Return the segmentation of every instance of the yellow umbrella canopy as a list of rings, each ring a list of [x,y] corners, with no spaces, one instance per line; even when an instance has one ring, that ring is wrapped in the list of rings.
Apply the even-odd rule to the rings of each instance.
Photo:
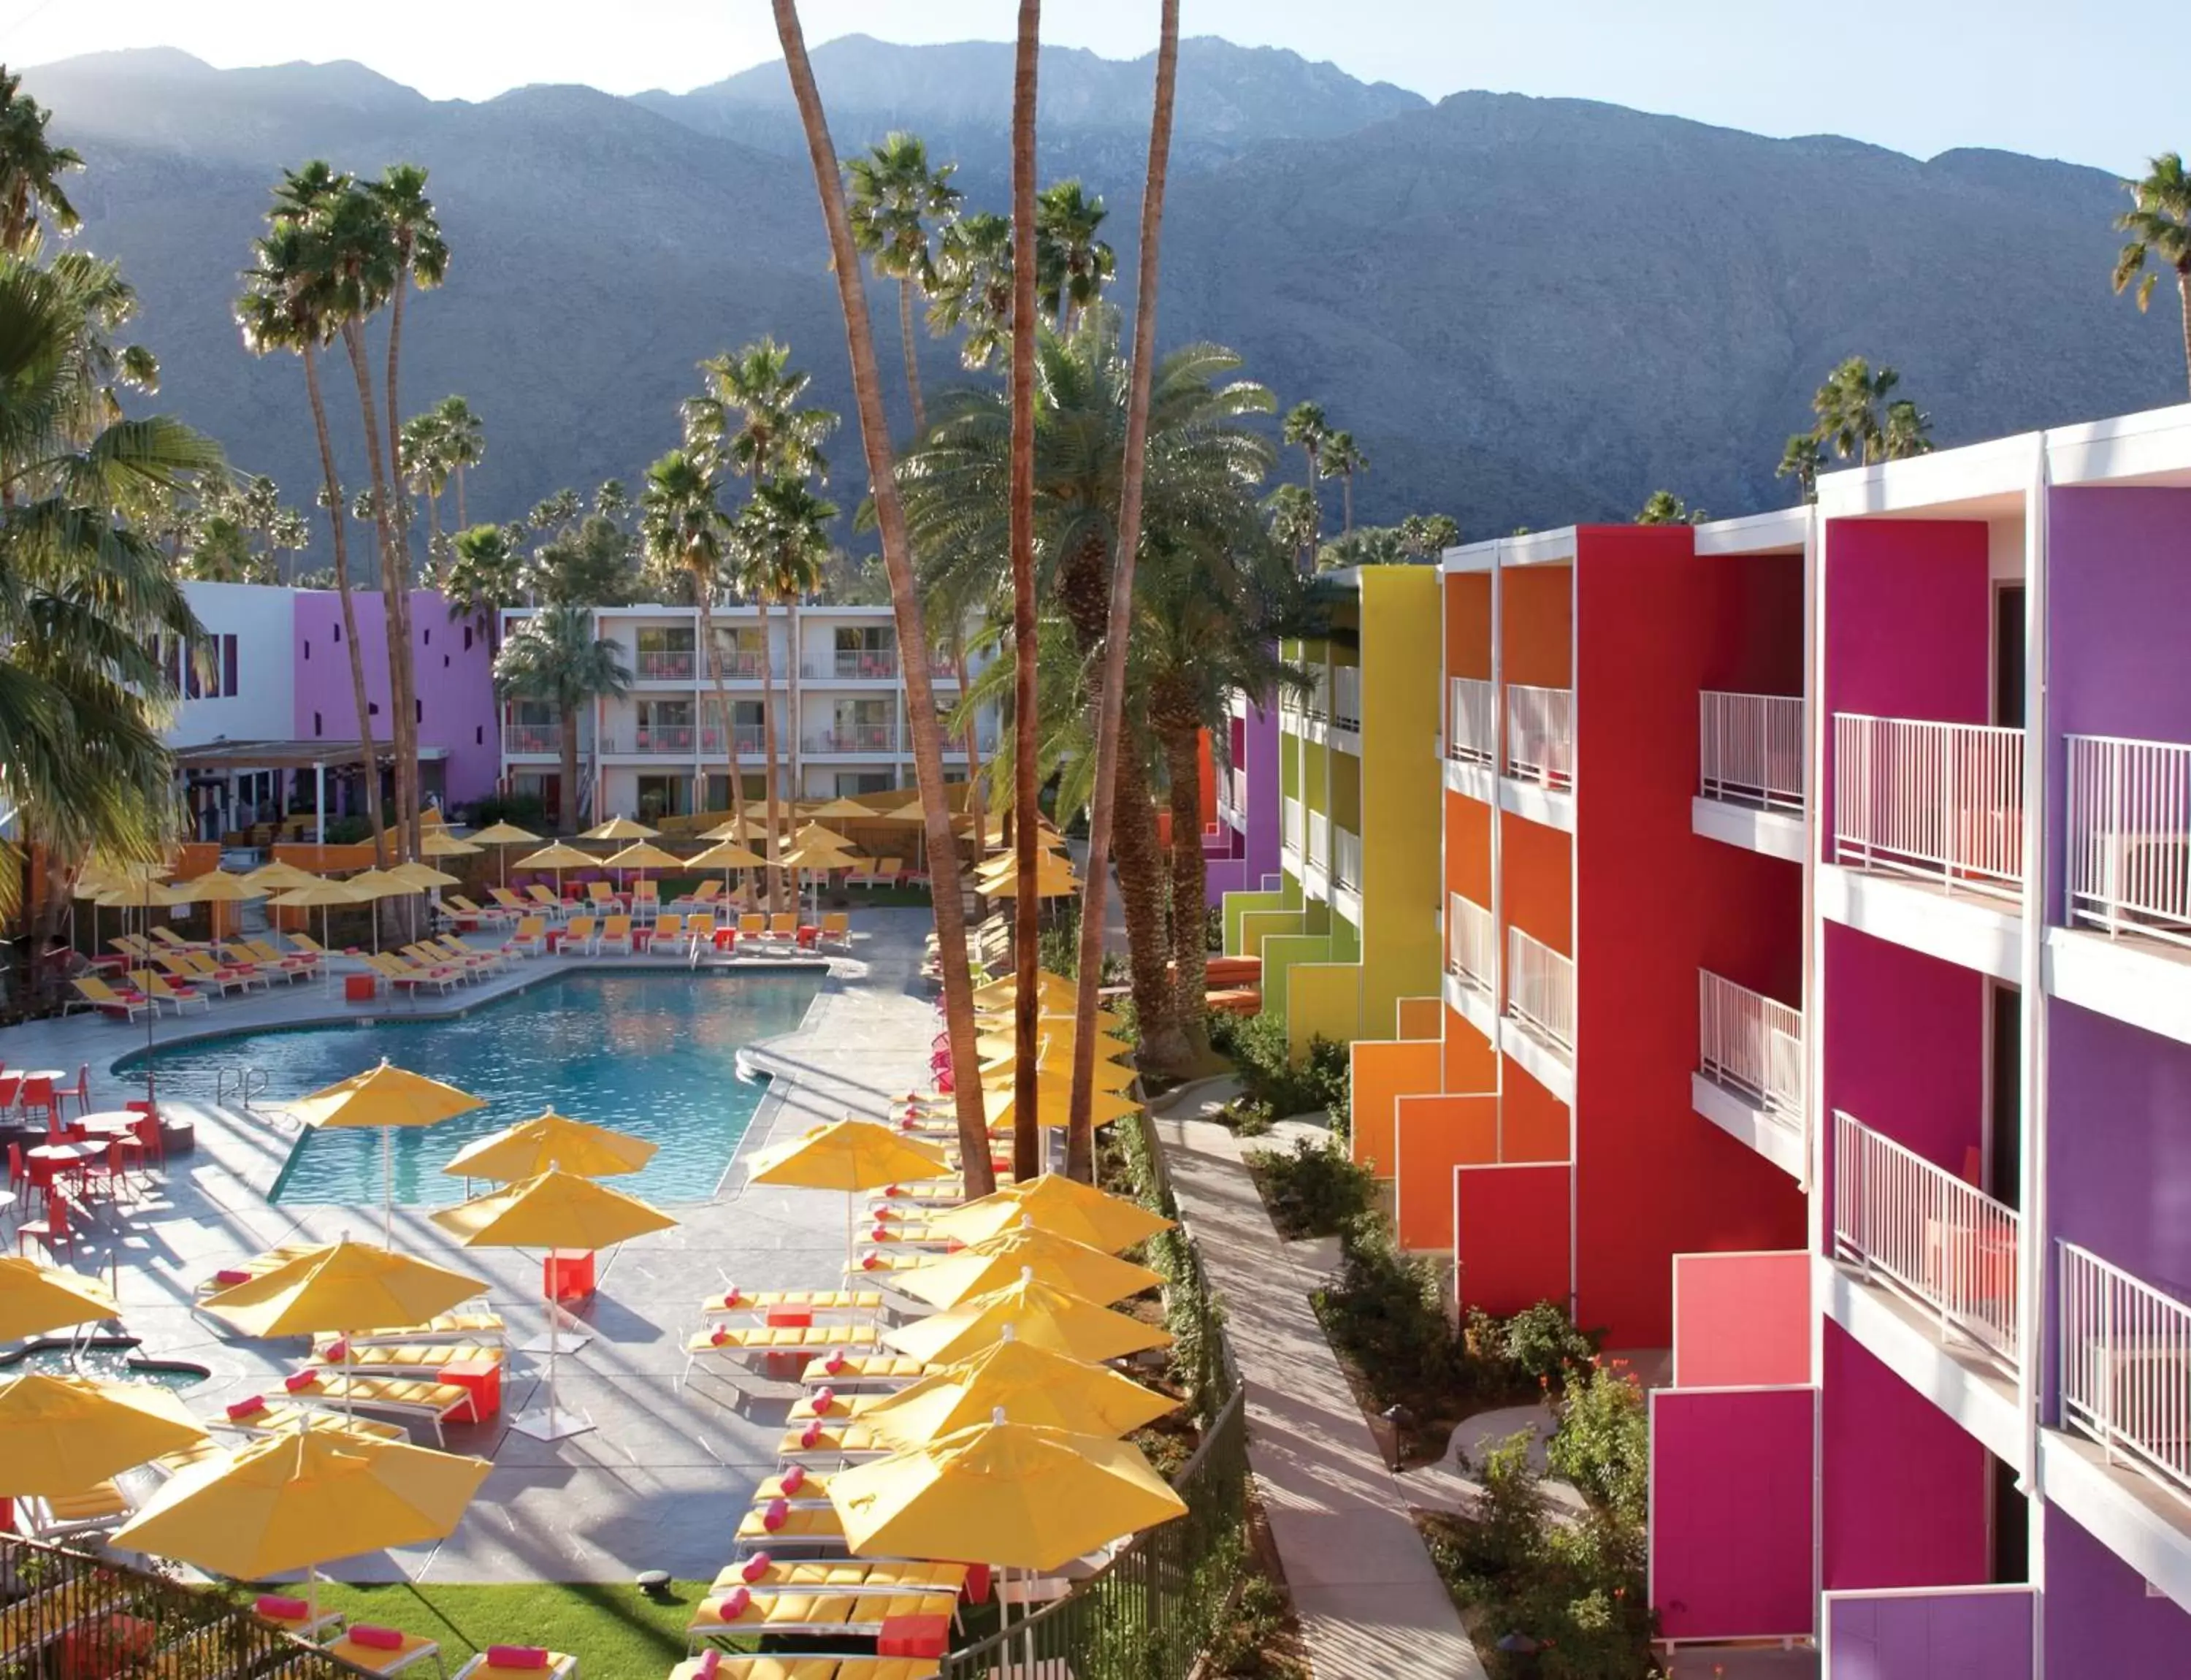
[[[1061,1045],[1045,1044],[1037,1059],[1039,1095],[1045,1101],[1052,1081],[1060,1082],[1069,1092],[1073,1056],[1071,1043]],[[1016,1056],[1009,1048],[999,1055],[982,1055],[978,1074],[985,1089],[1010,1090],[1016,1081]],[[1105,1060],[1099,1055],[1092,1068],[1092,1085],[1096,1091],[1117,1094],[1127,1091],[1138,1076],[1135,1070],[1115,1062]]]
[[[321,878],[287,863],[277,860],[260,866],[242,876],[247,884],[276,891],[291,891],[319,884]]]
[[[311,878],[310,885],[286,890],[270,902],[276,906],[283,908],[325,908],[338,905],[354,905],[370,902],[376,895],[369,891],[361,892],[353,889],[348,882],[320,878]]]
[[[902,1390],[862,1406],[857,1416],[889,1445],[902,1449],[920,1445],[959,1428],[989,1420],[999,1407],[1021,1422],[1100,1436],[1120,1437],[1175,1409],[1179,1403],[1102,1364],[1074,1359],[1008,1335],[961,1362],[938,1369]]]
[[[1040,1020],[1040,1056],[1044,1062],[1069,1068],[1075,1043],[1070,1017],[1044,1017]],[[977,1031],[976,1056],[984,1064],[1016,1055],[1016,1038],[1008,1023],[993,1027],[985,1020]],[[1099,1070],[1105,1065],[1133,1052],[1135,1045],[1100,1031],[1095,1037]]]
[[[893,1286],[940,1307],[951,1308],[965,1300],[1002,1289],[1027,1274],[1070,1294],[1106,1307],[1159,1285],[1163,1277],[1150,1268],[1115,1257],[1099,1248],[1028,1227],[1006,1230],[943,1257],[892,1274]]]
[[[1010,1228],[1033,1228],[1049,1231],[1116,1254],[1174,1226],[1174,1222],[1134,1203],[1060,1174],[1047,1173],[1024,1183],[1012,1185],[935,1217],[930,1227],[945,1236],[971,1244]]]
[[[429,858],[476,855],[485,850],[481,845],[462,839],[438,829],[423,835],[420,849],[423,856]]]
[[[453,1530],[492,1466],[487,1461],[339,1432],[316,1429],[253,1440],[233,1453],[189,1466],[170,1481],[113,1537],[116,1546],[181,1561],[233,1579],[251,1580],[372,1552],[442,1539]]]
[[[1039,1071],[1036,1094],[1039,1117],[1043,1126],[1059,1130],[1067,1125],[1070,1094],[1069,1068],[1056,1071],[1046,1067]],[[1138,1112],[1141,1104],[1120,1093],[1096,1088],[1091,1091],[1090,1124],[1097,1127],[1106,1125]],[[1003,1128],[1016,1123],[1014,1093],[1008,1084],[1004,1089],[984,1089],[984,1111],[992,1127]]]
[[[485,1281],[374,1245],[345,1239],[308,1252],[206,1300],[202,1305],[250,1336],[271,1337],[403,1327],[424,1324],[487,1290]]]
[[[948,1168],[944,1151],[871,1121],[846,1119],[811,1126],[797,1137],[756,1153],[748,1163],[750,1182],[771,1185],[858,1192],[882,1187],[896,1182],[941,1176]]]
[[[815,806],[808,814],[815,818],[873,820],[878,813],[871,807],[865,806],[849,797],[839,796]]]
[[[1046,1002],[1040,1005],[1041,1030],[1046,1034],[1056,1031],[1071,1034],[1075,1018],[1069,1007],[1053,1009]],[[1010,1007],[995,1010],[977,1010],[977,1032],[1010,1031],[1014,1025],[1013,1013]],[[1099,1009],[1095,1013],[1095,1024],[1099,1032],[1107,1033],[1124,1024],[1122,1017],[1113,1011]]]
[[[19,1256],[0,1257],[0,1342],[16,1341],[117,1316],[117,1306],[105,1289],[92,1279],[43,1267]]]
[[[370,868],[346,878],[343,884],[350,889],[356,902],[367,902],[380,898],[407,896],[422,889],[413,886],[390,870]]]
[[[1070,897],[1080,891],[1079,880],[1061,861],[1054,868],[1038,866],[1033,887],[1038,898]],[[985,897],[1016,897],[1021,886],[1016,874],[1008,870],[997,876],[978,878],[974,890]]]
[[[516,866],[524,868],[559,870],[568,868],[588,868],[598,866],[601,860],[595,855],[583,851],[566,843],[556,842],[515,861]]]
[[[769,829],[765,812],[756,810],[748,812],[743,818],[732,818],[702,832],[698,838],[710,841],[765,839]],[[777,826],[780,828],[794,825],[796,820],[795,817],[787,815],[779,818]]]
[[[758,868],[767,865],[765,858],[735,840],[723,840],[685,863],[688,868],[712,869]]]
[[[305,1125],[329,1128],[379,1128],[428,1126],[483,1107],[485,1101],[444,1083],[395,1067],[384,1058],[377,1067],[314,1092],[290,1105],[290,1110]]]
[[[1130,1444],[1009,1421],[1009,1415],[952,1432],[925,1445],[830,1476],[828,1493],[841,1519],[850,1548],[856,1554],[973,1559],[1003,1567],[1049,1571],[1097,1546],[1184,1514],[1185,1504]]]
[[[797,831],[794,837],[795,844],[802,848],[812,847],[850,851],[852,844],[847,837],[817,823],[810,823]]]
[[[944,1364],[964,1358],[999,1339],[1008,1326],[1016,1338],[1082,1360],[1100,1361],[1171,1344],[1169,1333],[1023,1273],[1004,1287],[962,1301],[951,1307],[885,1332],[882,1341],[901,1353],[929,1364]]]
[[[407,887],[414,891],[460,885],[459,878],[435,868],[422,862],[407,862],[384,872],[390,880],[401,882]]]
[[[149,879],[117,883],[100,893],[94,901],[95,904],[107,908],[145,908],[179,907],[196,902],[195,895],[186,887],[172,886]]]
[[[475,844],[501,846],[539,842],[541,837],[506,821],[501,821],[475,833],[470,837]]]
[[[578,1173],[559,1166],[553,1167],[491,1193],[432,1214],[433,1222],[467,1246],[600,1250],[677,1225],[677,1220],[635,1197],[599,1184]]]
[[[583,840],[595,841],[624,841],[648,840],[655,837],[660,831],[624,817],[617,816],[578,836]]]
[[[1016,974],[984,983],[974,989],[973,997],[976,1009],[1009,1009],[1017,996],[1018,986]],[[1055,1003],[1065,1011],[1071,1011],[1077,995],[1077,982],[1049,970],[1039,970],[1037,992],[1044,1003]]]
[[[663,849],[641,841],[631,845],[600,861],[602,867],[622,869],[664,868],[682,867],[686,861]]]
[[[182,889],[188,891],[196,903],[234,903],[267,897],[269,888],[253,886],[246,877],[216,870],[179,884]]]
[[[205,1439],[206,1431],[170,1390],[150,1383],[111,1382],[38,1373],[0,1381],[0,1497],[60,1496],[81,1493],[118,1472]]]
[[[590,1178],[635,1172],[642,1169],[657,1152],[657,1144],[544,1109],[542,1113],[466,1145],[442,1170],[447,1175],[503,1181],[529,1179],[555,1167]]]

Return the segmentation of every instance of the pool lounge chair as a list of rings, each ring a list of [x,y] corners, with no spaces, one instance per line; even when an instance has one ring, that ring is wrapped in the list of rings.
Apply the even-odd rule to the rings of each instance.
[[[345,1613],[339,1609],[321,1609],[315,1613],[308,1598],[301,1600],[278,1594],[261,1594],[250,1607],[256,1617],[295,1638],[315,1643],[320,1643],[321,1636],[341,1629],[346,1619]],[[214,1670],[185,1671],[219,1671]]]
[[[367,955],[360,958],[367,967],[392,985],[413,992],[421,986],[430,986],[447,994],[464,978],[460,972],[448,966],[432,969],[416,966],[390,953],[377,957]]]
[[[313,1356],[320,1369],[363,1375],[388,1375],[437,1379],[441,1371],[449,1365],[469,1362],[505,1363],[506,1353],[503,1346],[485,1342],[433,1341],[362,1344],[336,1339],[315,1346]]]
[[[874,1318],[884,1304],[879,1290],[741,1290],[733,1289],[706,1297],[701,1308],[703,1318],[763,1316],[784,1309],[829,1315],[854,1314]]]
[[[177,958],[182,967],[178,977],[220,982],[224,990],[229,983],[238,983],[245,991],[253,985],[270,989],[271,978],[259,964],[249,960],[237,961],[202,953],[191,953]]]
[[[881,1327],[874,1322],[847,1322],[788,1326],[719,1324],[688,1336],[686,1345],[686,1364],[678,1381],[680,1387],[701,1360],[714,1358],[750,1360],[835,1353],[849,1353],[874,1350],[879,1346]]]
[[[716,927],[715,917],[709,912],[702,911],[687,915],[685,921],[685,936],[688,961],[697,962],[713,950]]]
[[[194,1004],[201,1009],[210,1011],[211,998],[188,983],[177,981],[154,970],[139,968],[130,971],[129,977],[141,992],[156,1000],[173,1004],[179,1014],[186,1012],[186,1006]]]
[[[430,1657],[445,1675],[437,1641],[396,1631],[399,1642],[392,1646],[383,1643],[370,1624],[354,1624],[344,1636],[323,1648],[327,1654],[341,1661],[382,1676],[391,1676]],[[358,1638],[361,1632],[366,1633],[366,1642]]]
[[[345,1336],[353,1348],[368,1348],[417,1343],[457,1341],[500,1346],[505,1339],[506,1326],[502,1316],[489,1310],[446,1313],[426,1323],[412,1326],[382,1328]],[[327,1336],[319,1340],[323,1343],[338,1339]]]
[[[222,945],[220,948],[221,956],[233,966],[250,966],[270,978],[277,974],[291,983],[305,977],[315,966],[311,960],[301,956],[292,958],[268,954],[238,942]]]
[[[324,964],[339,954],[350,954],[347,951],[339,953],[330,949],[301,931],[291,931],[285,935],[292,947],[314,960],[316,964]]]
[[[155,925],[148,930],[149,937],[158,944],[173,952],[201,952],[208,948],[203,942],[185,941],[170,928]]]
[[[526,895],[534,912],[547,914],[550,920],[558,921],[567,920],[572,913],[572,905],[559,897],[549,888],[536,883],[526,888]]]
[[[899,1449],[899,1444],[887,1441],[868,1423],[855,1420],[811,1426],[815,1421],[785,1428],[777,1445],[777,1458],[788,1463],[809,1466],[834,1466],[885,1456]]]
[[[484,972],[494,972],[508,966],[512,959],[500,946],[485,949],[469,945],[461,939],[445,935],[422,942],[429,949],[440,952],[452,960],[462,960],[476,962]]]
[[[963,1592],[974,1570],[968,1564],[911,1560],[846,1559],[777,1559],[763,1554],[724,1566],[710,1585],[706,1597],[720,1597],[741,1585],[760,1591],[798,1591],[865,1595],[894,1595],[909,1592]]]
[[[400,955],[427,969],[441,968],[452,969],[464,979],[475,982],[484,978],[490,967],[498,965],[495,959],[485,954],[466,950],[464,955],[458,956],[427,942],[421,941],[402,947]]]
[[[261,963],[276,964],[308,975],[316,972],[324,960],[324,953],[316,944],[308,950],[300,945],[285,952],[266,939],[238,939],[237,945]]]
[[[83,1492],[69,1495],[26,1498],[17,1501],[16,1519],[22,1533],[31,1539],[49,1542],[85,1534],[109,1532],[127,1522],[136,1507],[111,1478],[96,1484]]]
[[[525,1666],[498,1666],[492,1660],[500,1647],[492,1647],[469,1659],[458,1671],[452,1680],[574,1680],[579,1668],[576,1656],[548,1650],[543,1661],[535,1664],[528,1661]]]
[[[202,971],[177,955],[162,952],[152,960],[171,981],[187,986],[202,987],[211,992],[225,996],[232,990],[245,990],[248,982],[242,975],[226,973],[216,968],[209,972]]]
[[[565,956],[592,954],[598,936],[598,920],[590,914],[572,917],[566,925],[559,947],[560,954]]]
[[[156,1005],[149,998],[133,988],[117,992],[102,980],[87,977],[71,980],[71,985],[79,995],[64,1005],[64,1016],[73,1010],[92,1009],[127,1023],[142,1013],[156,1012]]]
[[[497,908],[514,919],[543,912],[547,908],[527,896],[522,896],[505,887],[493,887],[487,890]],[[549,896],[557,911],[561,910],[561,902]]]
[[[606,881],[595,880],[585,884],[586,900],[595,910],[605,914],[620,911],[623,906],[623,900]]]
[[[317,1251],[321,1244],[302,1240],[282,1244],[243,1260],[234,1261],[192,1285],[193,1301],[197,1301],[251,1280],[305,1255]]]
[[[325,1432],[345,1432],[373,1440],[401,1443],[409,1441],[409,1432],[401,1424],[268,1401],[261,1396],[229,1405],[224,1415],[208,1421],[209,1429],[235,1432],[251,1436],[294,1436],[300,1427]]]
[[[886,1352],[859,1353],[840,1352],[811,1359],[802,1370],[797,1381],[805,1388],[830,1387],[840,1392],[862,1387],[902,1387],[929,1374],[925,1363],[904,1355]]]
[[[850,949],[851,943],[848,912],[823,913],[820,925],[819,943]]]
[[[672,902],[673,906],[680,909],[709,908],[716,903],[723,890],[723,883],[710,877],[701,881],[693,891],[681,895]]]
[[[852,1638],[880,1638],[890,1624],[919,1617],[928,1625],[920,1631],[930,1637],[940,1657],[957,1609],[957,1593],[846,1594],[749,1588],[742,1585],[702,1600],[686,1631],[690,1643],[737,1636],[819,1637],[842,1634]]]
[[[433,1430],[437,1445],[444,1444],[444,1425],[449,1421],[476,1422],[471,1391],[458,1386],[420,1378],[384,1376],[350,1376],[322,1371],[310,1373],[306,1381],[293,1376],[284,1388],[293,1403],[341,1411],[346,1408],[428,1422]]]
[[[489,927],[507,926],[513,924],[521,912],[504,906],[482,907],[463,895],[444,894],[443,903],[458,917],[470,920],[481,925]]]
[[[643,879],[634,885],[631,905],[632,914],[641,919],[651,919],[661,914],[661,903],[658,881]]]
[[[738,929],[741,940],[757,943],[766,941],[768,937],[768,920],[766,914],[758,912],[745,912],[738,916]]]
[[[854,1654],[803,1653],[797,1654],[723,1654],[713,1671],[714,1680],[934,1680],[940,1669],[935,1659]],[[690,1657],[670,1670],[669,1680],[700,1680],[708,1667],[704,1657]],[[1054,1667],[1044,1670],[1040,1680],[1067,1680]]]
[[[521,917],[502,948],[507,952],[534,957],[543,954],[546,948],[547,920],[543,916],[536,914]]]
[[[595,943],[596,954],[606,954],[612,946],[620,947],[623,954],[628,956],[633,954],[632,925],[630,917],[623,914],[612,914],[606,919]]]
[[[658,915],[654,924],[648,948],[651,952],[665,951],[673,945],[682,946],[685,938],[684,920],[680,914],[666,912]]]
[[[796,946],[800,925],[797,913],[774,913],[769,916],[767,937],[771,943]]]

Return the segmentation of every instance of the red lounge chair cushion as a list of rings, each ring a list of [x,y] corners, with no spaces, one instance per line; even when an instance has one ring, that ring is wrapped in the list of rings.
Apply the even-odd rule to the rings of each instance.
[[[492,1645],[487,1652],[488,1666],[499,1669],[544,1670],[548,1666],[549,1651],[543,1646]]]
[[[948,1640],[949,1618],[943,1616],[912,1615],[885,1618],[882,1625],[877,1648],[879,1656],[922,1657],[943,1655]]]
[[[349,1351],[346,1340],[339,1340],[327,1346],[323,1356],[325,1362],[331,1364],[340,1364],[346,1361]]]
[[[780,1485],[785,1495],[794,1494],[805,1484],[807,1473],[805,1465],[794,1465],[780,1477]]]
[[[873,1229],[871,1234],[872,1239],[879,1243],[890,1240],[890,1234],[886,1226],[878,1223]]]
[[[969,1570],[965,1588],[965,1594],[968,1602],[977,1605],[986,1603],[989,1597],[991,1586],[991,1568],[984,1563],[968,1565]]]
[[[309,1603],[304,1599],[263,1594],[255,1600],[255,1608],[258,1614],[266,1618],[281,1620],[298,1620],[307,1617],[310,1613]]]
[[[266,1409],[264,1397],[260,1395],[253,1395],[226,1405],[225,1412],[230,1421],[241,1421],[258,1415]]]
[[[812,1402],[814,1409],[817,1415],[827,1415],[834,1404],[835,1398],[833,1388],[825,1386],[817,1391]]]
[[[814,1319],[811,1310],[805,1307],[777,1307],[769,1308],[765,1317],[767,1327],[803,1329],[811,1327]]]
[[[762,1526],[766,1531],[776,1532],[784,1526],[788,1516],[788,1501],[783,1498],[778,1497],[770,1501],[763,1510]]]
[[[733,1589],[721,1599],[718,1607],[718,1617],[724,1621],[735,1621],[741,1619],[751,1604],[751,1594],[748,1587],[742,1586]]]
[[[353,1643],[369,1649],[394,1650],[401,1649],[406,1637],[400,1630],[371,1624],[352,1624],[349,1636]]]
[[[214,1282],[223,1287],[234,1287],[251,1281],[253,1274],[247,1271],[225,1267],[214,1273]]]
[[[318,1380],[316,1374],[308,1370],[293,1373],[285,1379],[284,1387],[287,1392],[294,1393],[313,1387]]]
[[[759,1581],[771,1567],[771,1560],[768,1552],[760,1552],[748,1558],[740,1569],[741,1579],[748,1584]]]

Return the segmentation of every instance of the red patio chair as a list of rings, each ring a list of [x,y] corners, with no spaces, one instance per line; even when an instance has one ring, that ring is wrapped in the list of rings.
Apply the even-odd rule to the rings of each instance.
[[[47,1115],[49,1129],[58,1121],[60,1100],[50,1077],[23,1080],[18,1098],[21,1110],[27,1119],[33,1110],[43,1110]]]
[[[18,1256],[24,1255],[26,1238],[35,1238],[50,1252],[58,1253],[65,1250],[73,1264],[75,1236],[68,1221],[68,1204],[65,1198],[49,1193],[45,1218],[22,1221],[17,1227]]]

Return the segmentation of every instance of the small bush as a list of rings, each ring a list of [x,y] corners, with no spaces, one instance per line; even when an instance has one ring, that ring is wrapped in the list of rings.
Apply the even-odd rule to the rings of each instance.
[[[1596,1353],[1596,1337],[1575,1327],[1560,1306],[1544,1300],[1503,1321],[1477,1307],[1471,1307],[1465,1314],[1465,1339],[1470,1353],[1501,1381],[1519,1390],[1534,1387],[1543,1392],[1563,1388],[1573,1372],[1588,1364]]]
[[[1221,904],[1209,906],[1205,914],[1205,950],[1208,954],[1215,955],[1224,954],[1224,913]]]
[[[1320,1320],[1335,1348],[1351,1363],[1380,1407],[1401,1404],[1421,1416],[1433,1416],[1467,1381],[1463,1352],[1441,1307],[1436,1266],[1427,1259],[1405,1255],[1398,1249],[1380,1216],[1365,1211],[1351,1221],[1342,1232],[1345,1260],[1339,1282],[1314,1296]]]
[[[324,826],[324,843],[330,845],[355,845],[367,840],[371,835],[371,824],[368,817],[358,816],[342,816],[328,818]]]
[[[1349,1101],[1349,1046],[1319,1036],[1312,1040],[1307,1054],[1298,1064],[1292,1060],[1284,1023],[1274,1015],[1232,1016],[1221,1011],[1210,1017],[1209,1030],[1211,1046],[1233,1062],[1249,1097],[1264,1105],[1274,1118],[1288,1118],[1325,1110],[1332,1115],[1334,1128],[1344,1137]]]
[[[1272,1221],[1282,1236],[1291,1239],[1338,1235],[1375,1205],[1375,1179],[1369,1170],[1352,1162],[1334,1143],[1301,1136],[1289,1154],[1269,1149],[1250,1152],[1247,1163],[1258,1176]]]
[[[1591,1503],[1622,1521],[1641,1527],[1647,1505],[1649,1448],[1647,1410],[1642,1391],[1625,1370],[1625,1361],[1613,1361],[1591,1366],[1585,1380],[1570,1383],[1558,1412],[1558,1429],[1547,1448],[1551,1472],[1574,1484]]]
[[[1237,1136],[1251,1137],[1268,1135],[1272,1129],[1273,1121],[1266,1105],[1245,1097],[1217,1109],[1214,1118]]]

